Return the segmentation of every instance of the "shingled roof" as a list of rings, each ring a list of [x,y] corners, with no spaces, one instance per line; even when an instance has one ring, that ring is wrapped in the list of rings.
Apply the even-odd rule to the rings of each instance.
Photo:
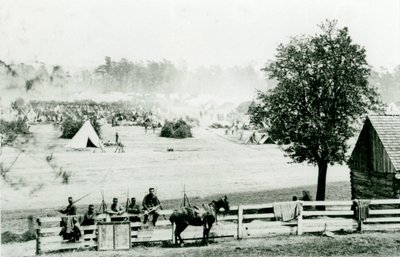
[[[396,170],[396,171],[400,172],[400,115],[372,115],[367,117],[371,122],[381,141]]]

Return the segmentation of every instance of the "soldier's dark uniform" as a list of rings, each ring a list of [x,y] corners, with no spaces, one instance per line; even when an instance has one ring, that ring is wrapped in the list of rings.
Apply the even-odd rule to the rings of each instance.
[[[132,198],[129,205],[128,206],[127,210],[128,214],[140,214],[141,210],[140,211],[140,206],[136,203],[136,199],[134,198]],[[129,221],[132,222],[140,222],[141,220],[139,216],[129,216]],[[137,228],[132,229],[135,230],[137,230]]]
[[[62,235],[64,240],[69,240],[73,242],[78,241],[81,236],[81,232],[78,226],[76,226],[77,221],[76,217],[63,217],[62,220],[60,226],[61,224],[62,229],[59,234],[61,237]],[[68,216],[72,216],[76,215],[77,211],[77,209],[73,202],[72,197],[68,197],[69,205],[63,210],[59,210],[60,213],[65,214]]]
[[[155,207],[159,207],[161,204],[157,196],[153,193],[148,193],[144,198],[142,203],[144,211],[144,224],[147,222],[149,214],[153,214],[153,218],[152,222],[154,226],[155,225],[159,215],[158,210],[157,208],[155,209],[151,209]]]

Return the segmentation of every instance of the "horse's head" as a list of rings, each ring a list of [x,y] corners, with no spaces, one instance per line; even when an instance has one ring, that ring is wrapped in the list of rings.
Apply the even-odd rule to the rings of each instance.
[[[230,209],[229,202],[227,196],[225,195],[226,196],[219,198],[221,199],[215,200],[214,199],[213,203],[217,212],[219,212],[221,208],[223,208],[225,213],[228,213]]]

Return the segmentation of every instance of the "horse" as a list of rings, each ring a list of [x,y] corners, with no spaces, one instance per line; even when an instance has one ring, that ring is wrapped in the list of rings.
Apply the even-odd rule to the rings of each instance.
[[[225,213],[229,213],[229,203],[226,195],[217,200],[213,200],[212,202],[199,208],[197,207],[183,207],[179,210],[174,210],[169,219],[173,225],[175,223],[175,231],[174,233],[177,245],[179,238],[180,246],[183,246],[184,243],[181,234],[189,225],[196,226],[203,226],[203,232],[202,245],[208,245],[208,239],[210,230],[213,224],[216,220],[217,214],[222,207]]]

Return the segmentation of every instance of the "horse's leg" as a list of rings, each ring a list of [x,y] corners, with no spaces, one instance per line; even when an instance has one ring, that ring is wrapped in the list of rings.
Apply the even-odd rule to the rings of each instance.
[[[206,240],[205,244],[208,245],[209,235],[212,225],[212,224],[213,223],[209,224],[206,234]]]
[[[184,243],[182,237],[181,238],[181,233],[187,228],[188,224],[186,223],[178,223],[180,224],[176,224],[175,235],[179,240],[180,241],[180,245],[183,246]]]
[[[206,242],[205,238],[206,240],[206,236],[207,230],[206,225],[204,225],[203,228],[203,236],[202,240],[201,245],[205,245],[206,243],[204,242]]]
[[[203,223],[203,236],[201,244],[204,245],[206,245],[206,241],[208,226],[208,219],[206,218],[204,218]]]

